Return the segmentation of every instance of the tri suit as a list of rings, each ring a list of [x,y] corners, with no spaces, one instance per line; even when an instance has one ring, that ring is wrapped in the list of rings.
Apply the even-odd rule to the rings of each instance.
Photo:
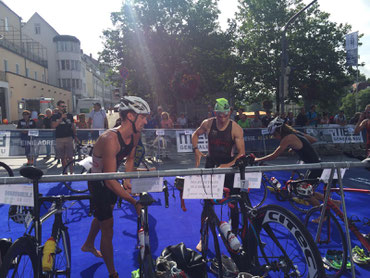
[[[93,212],[95,217],[100,221],[109,219],[113,217],[112,212],[111,206],[115,204],[117,200],[117,195],[106,186],[104,181],[88,181],[88,187],[92,198],[91,203]],[[111,129],[110,132],[114,132],[117,136],[120,146],[120,150],[116,156],[116,163],[117,161],[116,170],[123,161],[130,153],[134,146],[134,139],[132,134],[130,144],[125,144],[125,143],[120,133],[117,129]],[[102,157],[98,157],[93,154],[93,165],[91,169],[91,173],[103,173],[103,168]]]
[[[301,161],[305,163],[317,163],[321,162],[319,155],[306,138],[303,134],[299,133],[295,133],[295,134],[302,143],[302,148],[298,150],[294,150],[298,155]],[[311,169],[313,170],[309,170],[308,176],[306,178],[310,179],[314,179],[320,177],[322,173],[322,169]]]

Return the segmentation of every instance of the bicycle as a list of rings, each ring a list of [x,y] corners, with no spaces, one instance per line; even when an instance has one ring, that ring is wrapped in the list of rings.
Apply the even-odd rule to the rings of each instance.
[[[207,261],[207,256],[209,236],[209,231],[213,234],[214,245],[218,266],[222,265],[221,253],[216,228],[219,232],[222,240],[231,257],[240,272],[247,272],[257,275],[269,275],[269,277],[277,277],[283,275],[286,277],[324,277],[324,270],[322,261],[320,255],[312,237],[300,221],[294,214],[282,207],[275,205],[268,205],[257,209],[252,207],[251,205],[248,191],[241,191],[240,194],[230,195],[221,200],[204,200],[201,222],[201,251],[203,258]],[[237,235],[233,235],[231,231],[226,232],[220,227],[221,221],[214,211],[214,205],[222,205],[230,203],[235,204],[239,207],[241,217],[240,226]],[[237,159],[236,165],[240,170],[241,180],[245,179],[244,170],[249,161],[244,158]],[[223,267],[218,267],[218,277],[223,277]],[[236,239],[240,239],[241,245],[231,243]]]
[[[85,200],[90,199],[90,195],[60,196],[55,196],[39,197],[38,183],[43,173],[41,170],[33,167],[25,167],[20,170],[21,175],[32,180],[33,184],[34,203],[33,216],[29,216],[28,222],[30,223],[33,220],[32,224],[22,237],[18,238],[9,248],[4,258],[0,271],[0,277],[56,277],[60,275],[67,277],[71,277],[71,249],[68,228],[64,225],[62,217],[63,207],[64,202],[71,200]],[[53,258],[53,263],[50,271],[42,271],[42,264],[43,246],[41,243],[42,223],[46,221],[51,215],[55,215],[52,231],[52,237],[55,239],[56,245],[55,253],[52,254]],[[44,216],[40,217],[39,212],[40,205],[44,202],[53,202],[53,206]],[[36,235],[31,235],[34,229]]]
[[[345,219],[345,215],[333,201],[328,198],[325,211],[323,211],[324,204],[310,209],[305,218],[304,224],[313,236],[318,247],[321,255],[329,265],[328,258],[332,257],[337,260],[338,265],[335,268],[333,264],[330,268],[327,267],[326,273],[328,277],[340,277],[351,265],[347,263],[348,257],[348,248],[347,240],[343,231],[342,226],[339,221],[339,218],[343,223]],[[366,250],[370,253],[370,239],[369,234],[366,235],[360,232],[359,228],[354,224],[360,220],[348,219],[348,225],[349,229],[357,238]],[[370,190],[347,188],[343,188],[343,191],[370,194]],[[338,188],[330,188],[330,192],[337,192],[341,190]],[[318,225],[319,219],[322,219],[322,224],[320,230]]]
[[[6,174],[10,177],[13,177],[14,175],[14,174],[12,170],[7,164],[0,161],[0,173],[4,171],[1,169],[4,169]]]
[[[156,278],[155,269],[155,265],[151,254],[149,238],[148,206],[152,205],[156,201],[147,193],[141,193],[138,202],[142,207],[140,214],[137,219],[137,241],[139,250],[139,271],[140,277],[145,278]],[[168,208],[169,204],[168,198],[169,196],[168,191],[167,182],[165,179],[164,183],[163,190],[165,197],[165,207]]]
[[[91,167],[92,163],[92,159],[91,154],[92,154],[93,146],[89,144],[87,145],[77,144],[75,153],[73,159],[67,163],[67,165],[63,168],[62,175],[66,175],[70,173],[70,169],[73,169],[73,173],[82,174],[86,174]],[[88,191],[87,181],[81,185],[80,181],[77,186],[77,183],[69,182],[63,182],[66,187],[72,192],[77,193],[84,193]]]

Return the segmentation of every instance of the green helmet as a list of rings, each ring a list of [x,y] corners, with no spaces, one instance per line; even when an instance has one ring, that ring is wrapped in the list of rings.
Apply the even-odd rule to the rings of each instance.
[[[230,107],[227,99],[223,98],[218,98],[217,100],[216,98],[216,103],[214,107],[214,110],[220,112],[226,112],[230,111]]]

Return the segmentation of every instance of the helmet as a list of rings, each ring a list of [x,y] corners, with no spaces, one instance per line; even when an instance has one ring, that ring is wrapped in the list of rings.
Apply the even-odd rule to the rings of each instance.
[[[29,213],[32,217],[33,209],[32,207],[28,207],[15,205],[12,205],[9,207],[8,216],[11,219],[16,223],[22,224],[25,223],[26,218]]]
[[[223,98],[218,98],[217,100],[216,98],[216,103],[214,107],[215,112],[216,111],[223,112],[228,112],[230,109],[230,107],[227,99]]]
[[[127,111],[131,110],[138,114],[150,114],[150,108],[147,102],[141,98],[140,97],[132,96],[123,96],[125,97],[121,98],[121,101],[119,105],[119,111]]]
[[[313,194],[313,188],[312,184],[305,182],[304,182],[297,184],[297,186],[295,188],[295,193],[300,197],[304,198],[311,197]]]
[[[276,130],[276,129],[280,127],[284,124],[284,120],[279,117],[277,117],[271,121],[268,125],[267,129],[269,134],[273,134]]]

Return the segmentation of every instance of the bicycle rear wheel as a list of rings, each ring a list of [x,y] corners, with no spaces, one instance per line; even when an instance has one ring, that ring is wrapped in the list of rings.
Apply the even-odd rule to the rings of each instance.
[[[71,249],[70,238],[67,227],[63,226],[58,230],[56,238],[56,250],[54,260],[53,270],[49,272],[45,272],[43,277],[50,278],[63,276],[69,278],[71,274]]]
[[[73,173],[80,174],[86,174],[87,172],[86,168],[82,166],[79,162],[83,160],[77,159],[75,159],[71,161],[63,168],[63,175],[67,175],[70,171],[70,167],[72,167],[73,171]],[[88,188],[87,181],[77,181],[73,182],[69,181],[65,181],[64,184],[69,190],[75,193],[84,193],[88,191]]]
[[[316,243],[318,247],[320,254],[325,260],[326,263],[331,263],[333,267],[335,263],[335,265],[340,269],[336,269],[330,266],[330,269],[326,269],[326,277],[340,277],[346,269],[346,265],[348,257],[348,248],[346,239],[340,224],[335,216],[328,210],[326,210],[323,225],[319,234],[319,237]],[[315,240],[318,232],[318,224],[311,221],[318,220],[320,217],[322,209],[322,206],[312,208],[307,214],[305,220],[305,225]],[[336,259],[339,263],[337,266],[334,261],[330,260],[331,258]],[[340,255],[342,256],[340,260]]]
[[[11,168],[6,164],[2,162],[0,162],[0,173],[2,172],[2,168],[4,169],[6,173],[9,177],[13,177],[14,175],[14,174]]]
[[[275,205],[268,205],[257,210],[257,216],[253,221],[253,227],[257,235],[257,256],[258,262],[256,266],[259,273],[255,274],[262,274],[267,270],[269,277],[324,277],[324,270],[321,258],[318,250],[311,236],[298,218],[294,214],[282,207]],[[256,243],[250,242],[251,249]],[[251,241],[256,241],[254,237]]]
[[[37,270],[37,264],[36,243],[34,239],[30,236],[23,236],[15,241],[8,250],[5,256],[1,266],[0,273],[0,277],[4,278],[7,277],[38,277]]]

